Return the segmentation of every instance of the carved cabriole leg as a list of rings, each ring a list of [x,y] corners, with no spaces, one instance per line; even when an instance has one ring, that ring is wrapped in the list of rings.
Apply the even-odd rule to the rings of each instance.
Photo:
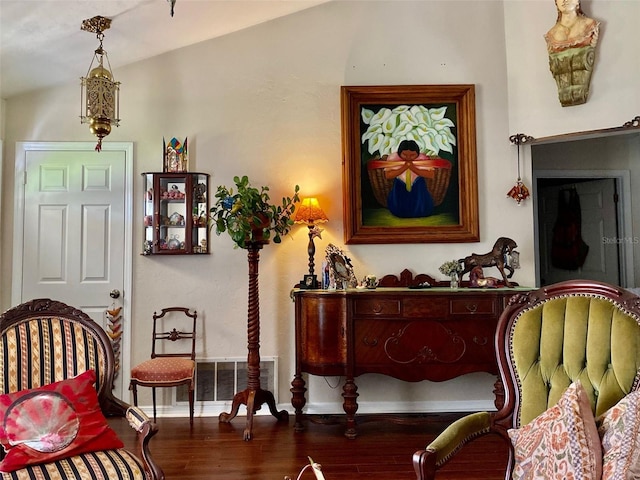
[[[243,438],[246,442],[252,438],[252,434],[253,416],[256,410],[260,408],[260,404],[255,402],[256,398],[256,390],[252,389],[248,389],[247,402],[246,401],[247,415],[246,424],[245,428],[243,432]]]
[[[353,378],[347,378],[344,386],[342,395],[344,399],[343,408],[347,416],[347,427],[345,432],[345,436],[350,439],[353,439],[357,436],[356,427],[355,415],[358,409],[357,398],[359,394],[357,392],[357,386],[355,383]]]
[[[295,419],[294,430],[297,432],[302,432],[304,428],[302,421],[303,417],[303,413],[302,411],[306,403],[305,394],[307,390],[305,386],[305,381],[300,373],[297,371],[291,384],[293,386],[290,390],[292,394],[292,398],[291,403],[295,410]]]
[[[235,394],[232,403],[231,409],[229,413],[222,412],[219,416],[219,422],[228,423],[237,415],[240,405],[247,405],[247,399],[248,389],[243,391]]]

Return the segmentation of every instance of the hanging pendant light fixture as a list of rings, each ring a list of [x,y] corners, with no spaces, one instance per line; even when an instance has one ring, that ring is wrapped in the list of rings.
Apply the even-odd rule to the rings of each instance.
[[[119,126],[119,90],[120,82],[115,81],[111,72],[111,68],[107,53],[103,48],[104,31],[110,27],[111,19],[99,16],[82,21],[81,30],[95,33],[100,43],[95,52],[87,73],[86,77],[81,77],[81,123],[88,123],[92,134],[99,138],[95,150],[101,151],[103,138],[110,134],[112,126]],[[106,58],[107,68],[104,63]],[[93,66],[97,60],[97,66]]]
[[[521,133],[509,137],[510,143],[517,145],[517,161],[518,175],[516,183],[507,194],[507,196],[512,198],[516,201],[518,206],[520,206],[522,201],[526,200],[530,195],[529,191],[521,178],[520,149],[522,144],[532,141],[535,138]]]

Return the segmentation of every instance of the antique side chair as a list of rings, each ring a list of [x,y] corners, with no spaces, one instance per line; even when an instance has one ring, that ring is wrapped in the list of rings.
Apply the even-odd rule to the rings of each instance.
[[[189,309],[184,307],[163,308],[159,314],[154,311],[153,318],[152,349],[151,358],[134,367],[131,372],[130,389],[133,393],[134,405],[138,406],[137,390],[138,386],[152,387],[152,394],[154,422],[156,418],[156,388],[184,385],[188,386],[190,425],[193,425],[194,407],[195,372],[196,364],[195,360],[196,328],[197,312],[190,313]],[[182,342],[183,347],[176,351],[163,345],[169,342],[174,343],[181,340],[191,340],[187,342]],[[191,319],[187,330],[183,315],[171,315],[180,312]],[[169,331],[169,325],[177,325],[180,331],[175,326]]]

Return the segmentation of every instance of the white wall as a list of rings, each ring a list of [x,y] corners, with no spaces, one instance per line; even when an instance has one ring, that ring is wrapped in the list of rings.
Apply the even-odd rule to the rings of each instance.
[[[303,195],[317,195],[330,219],[317,245],[316,264],[328,242],[344,247],[342,226],[340,85],[475,83],[476,93],[480,242],[469,244],[359,245],[345,248],[354,261],[356,275],[398,273],[405,268],[439,277],[438,267],[443,261],[489,250],[498,236],[510,236],[518,242],[522,266],[513,279],[525,285],[534,283],[532,203],[519,207],[505,195],[516,179],[515,151],[507,137],[518,130],[538,134],[560,111],[553,82],[540,97],[545,109],[530,117],[518,90],[535,91],[539,86],[520,74],[524,61],[514,60],[511,39],[531,54],[554,19],[553,2],[467,1],[337,1],[123,68],[117,68],[117,52],[109,52],[117,79],[122,82],[121,110],[122,124],[107,140],[135,142],[136,177],[140,172],[162,170],[162,137],[189,137],[190,169],[212,173],[212,190],[220,183],[228,184],[234,175],[248,174],[255,184],[270,184],[273,197],[290,193],[297,182]],[[200,356],[243,356],[246,352],[247,263],[245,251],[233,250],[230,239],[212,236],[210,257],[134,257],[133,345],[132,365],[148,357],[148,322],[154,309],[179,304],[197,309],[203,320],[207,346]],[[280,356],[279,402],[286,408],[294,364],[293,306],[288,293],[307,268],[307,228],[301,225],[280,245],[269,245],[262,251],[260,264],[261,354]],[[419,409],[487,408],[492,404],[493,377],[479,374],[448,382],[411,384],[376,375],[366,375],[358,380],[361,408],[403,409],[419,403]],[[78,88],[75,84],[10,99],[7,103],[6,158],[14,158],[15,141],[84,140],[91,138],[87,128],[78,122]],[[341,411],[341,390],[329,388],[339,379],[310,379],[308,409]],[[605,115],[545,130],[563,134],[565,127],[596,128],[618,114],[623,102],[598,102]],[[11,265],[11,214],[2,218],[3,265]],[[3,186],[5,205],[13,206],[13,172],[7,167]],[[531,59],[526,68],[549,81],[544,48],[541,66]],[[618,93],[601,81],[593,95],[609,97]],[[535,23],[516,30],[511,21],[522,14]],[[134,246],[142,246],[142,228],[135,230]],[[7,267],[2,270],[3,285],[11,284]],[[2,306],[8,307],[9,292],[2,291]],[[625,9],[607,13],[625,19]],[[142,205],[133,220],[141,225]],[[141,183],[136,186],[135,198],[142,198]],[[383,405],[366,406],[374,398]],[[636,13],[634,5],[623,6]]]

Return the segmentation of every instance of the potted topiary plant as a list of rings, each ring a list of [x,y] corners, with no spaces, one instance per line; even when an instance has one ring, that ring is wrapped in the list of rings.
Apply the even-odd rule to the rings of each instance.
[[[237,176],[234,177],[235,188],[222,185],[218,186],[215,196],[216,202],[210,210],[212,222],[215,226],[216,235],[219,235],[226,231],[234,242],[236,247],[245,248],[252,242],[265,242],[271,240],[275,243],[281,243],[281,237],[289,233],[294,223],[291,217],[295,209],[295,203],[299,201],[299,185],[295,186],[294,195],[290,197],[283,197],[280,205],[270,204],[269,187],[263,186],[259,189],[252,186],[246,175],[241,177]]]
[[[222,185],[217,187],[214,206],[209,210],[217,235],[227,232],[235,243],[234,247],[246,248],[249,270],[247,332],[248,341],[247,370],[247,388],[235,394],[230,413],[222,412],[219,417],[219,422],[228,423],[236,416],[240,404],[246,405],[247,409],[246,427],[243,433],[243,440],[250,440],[252,436],[253,415],[265,402],[269,407],[270,412],[280,420],[288,418],[287,410],[277,411],[273,393],[260,387],[260,373],[259,334],[260,330],[258,273],[259,251],[271,238],[274,243],[281,243],[281,237],[289,233],[294,222],[291,218],[295,208],[295,203],[299,201],[299,186],[296,185],[293,197],[283,197],[281,205],[272,205],[268,194],[269,188],[263,185],[260,189],[251,186],[247,176],[240,177],[234,176],[235,190]]]

